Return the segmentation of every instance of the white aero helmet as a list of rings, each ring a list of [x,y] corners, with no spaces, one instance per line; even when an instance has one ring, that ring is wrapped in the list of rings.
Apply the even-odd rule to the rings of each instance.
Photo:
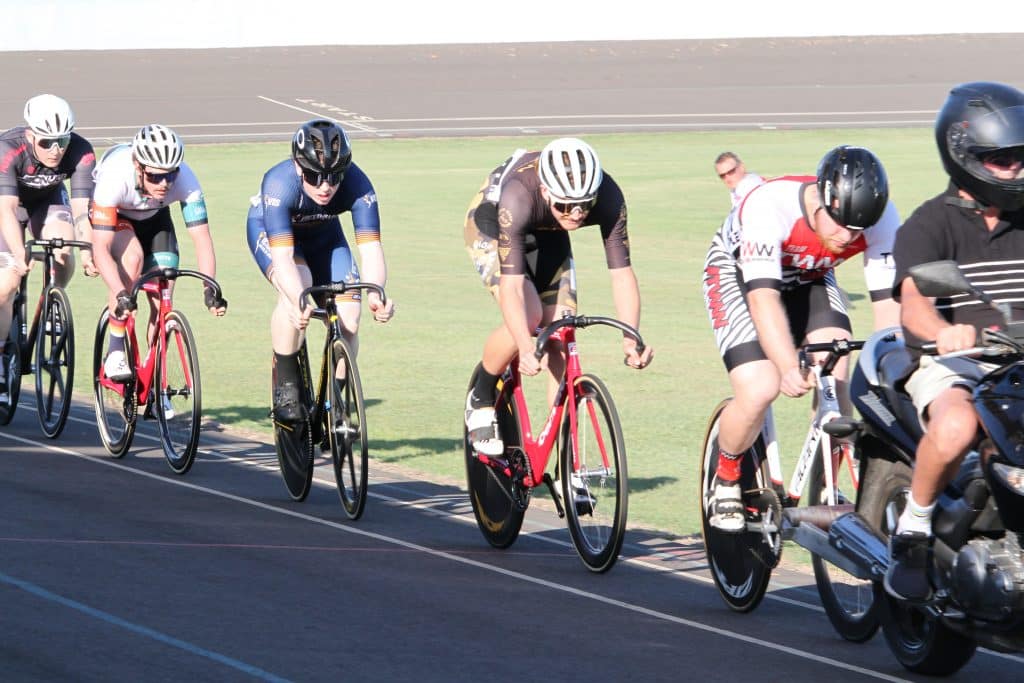
[[[132,142],[132,149],[135,159],[142,165],[163,170],[174,170],[181,164],[184,154],[183,143],[174,131],[162,125],[152,124],[139,129]]]
[[[73,113],[68,103],[60,97],[50,94],[42,94],[30,98],[26,103],[24,109],[24,118],[27,125],[35,134],[48,138],[54,138],[70,134],[74,127],[75,122]]]
[[[546,145],[540,155],[538,171],[541,182],[555,198],[566,200],[586,200],[596,196],[603,177],[600,161],[594,149],[588,143],[576,138],[559,138]]]

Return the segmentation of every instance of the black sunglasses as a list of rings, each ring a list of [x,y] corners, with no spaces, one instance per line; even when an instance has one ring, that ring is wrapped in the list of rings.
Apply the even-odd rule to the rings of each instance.
[[[52,138],[37,138],[36,141],[40,148],[47,150],[56,145],[61,149],[67,148],[70,142],[71,136],[70,134]]]
[[[551,205],[554,211],[558,212],[564,217],[570,216],[575,209],[579,208],[583,214],[588,213],[596,204],[597,200],[596,196],[588,199],[575,201],[558,201],[552,200]]]
[[[1019,147],[1002,149],[981,156],[981,161],[1003,168],[1009,168],[1017,164],[1024,162],[1024,148]]]
[[[726,177],[730,176],[738,170],[738,165],[726,171],[718,174],[719,178],[723,179]]]
[[[154,185],[158,185],[166,181],[169,184],[173,183],[178,176],[180,169],[174,169],[174,170],[161,173],[155,173],[148,171],[144,171],[144,174],[147,181]]]
[[[336,186],[340,184],[344,176],[343,172],[339,171],[328,173],[322,173],[308,169],[302,169],[302,176],[304,181],[314,187],[318,187],[326,182],[331,186]]]

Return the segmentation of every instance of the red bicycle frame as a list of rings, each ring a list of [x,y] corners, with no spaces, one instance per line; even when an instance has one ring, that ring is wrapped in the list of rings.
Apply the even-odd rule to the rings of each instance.
[[[568,405],[569,431],[572,437],[574,465],[579,466],[579,459],[577,433],[576,380],[583,375],[575,338],[576,327],[570,325],[555,330],[548,338],[560,342],[566,350],[566,367],[556,393],[555,399],[540,434],[534,439],[528,408],[521,381],[518,356],[511,362],[509,370],[502,379],[505,387],[511,387],[510,391],[520,422],[519,426],[522,438],[522,448],[528,463],[528,470],[523,477],[522,485],[530,489],[544,483],[544,474],[559,433],[559,426]],[[602,435],[597,433],[603,467],[609,468],[610,464],[606,446]],[[598,424],[593,403],[587,402],[593,424]],[[486,463],[489,459],[481,453],[479,458]],[[511,477],[511,470],[505,467],[506,474]]]

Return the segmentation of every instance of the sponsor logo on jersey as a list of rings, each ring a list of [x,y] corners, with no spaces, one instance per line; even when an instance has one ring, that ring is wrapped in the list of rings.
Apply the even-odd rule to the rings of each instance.
[[[280,198],[269,195],[263,195],[263,203],[267,206],[278,207],[281,203]]]
[[[759,242],[749,241],[743,241],[741,245],[741,256],[744,261],[766,261],[773,260],[775,256],[774,251],[776,245]]]

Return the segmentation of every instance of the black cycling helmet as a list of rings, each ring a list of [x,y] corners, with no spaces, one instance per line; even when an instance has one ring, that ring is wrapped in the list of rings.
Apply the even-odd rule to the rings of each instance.
[[[866,229],[877,223],[882,216],[887,205],[889,193],[887,175],[879,159],[866,148],[843,145],[830,150],[820,161],[817,172],[817,189],[821,205],[831,218],[841,225],[856,229]]]
[[[1024,171],[1019,168],[1013,177],[999,178],[981,162],[983,158],[998,153],[1005,159],[1024,160],[1024,93],[1011,86],[992,82],[971,82],[958,85],[952,88],[936,119],[935,130],[936,141],[943,165],[951,180],[981,203],[1008,211],[1015,211],[1024,207]]]
[[[343,129],[336,123],[323,119],[314,119],[303,124],[296,132],[292,141],[292,157],[303,168],[321,174],[344,174],[351,163],[352,152],[350,143]]]

